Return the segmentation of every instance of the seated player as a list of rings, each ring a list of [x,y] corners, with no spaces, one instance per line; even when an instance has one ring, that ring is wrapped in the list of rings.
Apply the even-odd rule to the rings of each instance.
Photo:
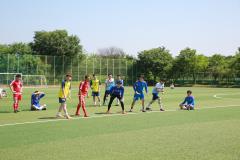
[[[46,110],[46,104],[42,105],[40,105],[40,99],[44,97],[45,95],[45,93],[37,91],[36,90],[33,94],[32,92],[31,101],[31,111],[35,111]]]
[[[180,109],[185,110],[194,110],[194,97],[192,96],[192,92],[193,91],[189,90],[187,92],[187,97],[185,97],[184,101],[179,105],[180,107]]]
[[[146,108],[146,110],[151,111],[152,109],[151,110],[151,105],[157,100],[158,100],[159,108],[160,106],[160,111],[164,111],[161,100],[161,96],[160,98],[159,95],[160,91],[163,95],[164,91],[164,82],[165,84],[164,80],[160,80],[160,82],[156,84],[154,88],[153,87],[152,96],[153,94],[152,100],[148,105]]]
[[[0,89],[0,99],[3,97],[7,97],[7,93],[6,90],[5,90],[1,88]]]
[[[111,88],[110,93],[111,96],[110,99],[108,106],[108,109],[106,113],[109,114],[110,112],[110,110],[113,100],[116,98],[119,100],[122,108],[122,114],[125,114],[124,105],[123,99],[124,93],[124,87],[122,85],[122,81],[117,81],[117,85]]]
[[[175,85],[174,87],[174,83],[171,83],[170,88],[173,89],[174,89]]]
[[[144,100],[144,94],[143,92],[144,88],[147,94],[148,90],[147,84],[144,80],[144,76],[142,75],[140,76],[139,77],[138,81],[135,82],[133,86],[134,92],[135,92],[133,101],[131,105],[131,108],[129,112],[133,112],[133,108],[135,104],[136,101],[140,99],[142,102],[142,110],[140,111],[145,112],[147,111],[145,111]]]

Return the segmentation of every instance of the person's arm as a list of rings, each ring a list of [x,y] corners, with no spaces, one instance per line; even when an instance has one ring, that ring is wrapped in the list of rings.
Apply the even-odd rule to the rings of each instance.
[[[20,95],[23,91],[23,85],[21,81],[21,83],[20,86],[21,84]]]
[[[123,99],[124,93],[124,87],[122,87],[121,94],[121,99]]]
[[[13,94],[14,93],[16,92],[13,90],[13,82],[11,82],[9,86],[9,87]]]
[[[136,81],[133,85],[134,92],[136,92]]]
[[[148,87],[146,81],[145,83],[145,90],[147,94],[148,92]]]
[[[45,95],[45,93],[44,92],[40,92],[40,94],[39,99],[43,98]]]
[[[63,81],[61,87],[63,95],[63,98],[66,99],[66,96],[64,91],[65,85],[65,81]]]
[[[187,97],[185,97],[184,101],[180,104],[183,104],[187,102]]]

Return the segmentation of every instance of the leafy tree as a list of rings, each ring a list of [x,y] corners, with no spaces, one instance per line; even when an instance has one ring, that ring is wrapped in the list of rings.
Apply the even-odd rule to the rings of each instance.
[[[34,54],[43,55],[61,56],[65,56],[73,58],[80,54],[82,54],[82,47],[80,44],[80,39],[75,35],[71,35],[69,36],[66,30],[56,30],[51,32],[43,31],[39,31],[35,32],[34,41],[30,44],[34,53]]]
[[[168,74],[172,66],[172,63],[173,59],[171,55],[168,50],[164,47],[158,47],[160,48],[156,48],[152,49],[143,51],[138,54],[138,57],[137,66],[147,78],[156,81],[157,79],[158,78],[167,78]]]

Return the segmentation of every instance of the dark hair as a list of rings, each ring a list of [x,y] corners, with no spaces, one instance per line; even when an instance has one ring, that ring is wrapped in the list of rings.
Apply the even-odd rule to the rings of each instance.
[[[138,79],[143,78],[144,80],[144,75],[142,74],[141,75],[140,74],[138,78],[140,78]]]
[[[118,74],[117,77],[120,77],[122,75]]]
[[[113,74],[109,73],[108,76],[109,76]]]
[[[94,77],[95,77],[95,74],[91,75]]]
[[[85,79],[87,79],[89,76],[90,75],[85,75]]]
[[[16,74],[15,77],[17,78],[21,78],[21,74]]]
[[[66,74],[66,77],[72,77],[72,75],[70,74]]]
[[[34,90],[34,93],[38,93],[37,89],[35,92]]]
[[[193,91],[189,90],[188,89],[187,94],[192,94],[192,92]]]

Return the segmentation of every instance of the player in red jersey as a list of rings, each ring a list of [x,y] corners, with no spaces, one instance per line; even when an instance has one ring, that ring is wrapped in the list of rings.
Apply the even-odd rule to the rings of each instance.
[[[12,81],[10,85],[10,88],[13,94],[13,98],[14,102],[13,105],[14,113],[15,113],[19,112],[18,107],[19,109],[19,101],[21,101],[22,97],[22,89],[23,85],[21,81],[21,76],[22,75],[18,74],[16,75],[15,76],[15,80]]]
[[[90,82],[89,84],[90,79],[89,75],[86,75],[85,78],[85,80],[81,82],[80,82],[78,95],[79,97],[79,103],[77,107],[76,113],[75,114],[76,116],[80,116],[80,111],[79,111],[82,106],[82,108],[84,113],[84,117],[88,117],[86,110],[85,97],[88,96],[88,90],[90,86]]]

